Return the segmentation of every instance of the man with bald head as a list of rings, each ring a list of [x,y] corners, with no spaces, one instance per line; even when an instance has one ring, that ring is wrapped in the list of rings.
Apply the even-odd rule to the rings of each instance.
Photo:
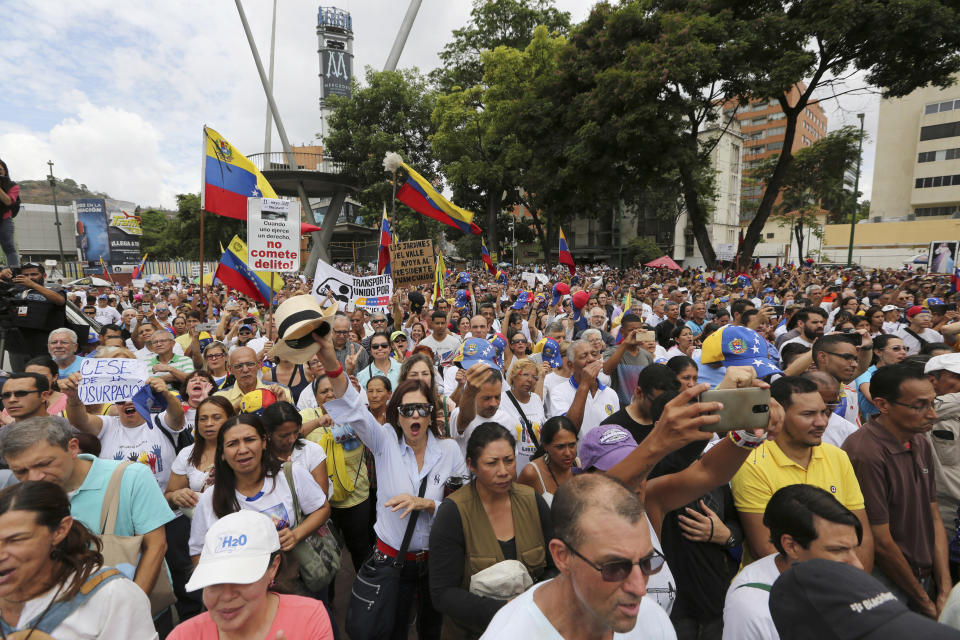
[[[238,409],[244,395],[256,389],[268,389],[274,393],[278,400],[293,402],[286,387],[277,384],[265,385],[260,378],[261,362],[252,348],[246,347],[236,347],[229,354],[229,372],[235,379],[235,383],[231,386],[225,388],[215,394],[226,397]]]
[[[489,325],[486,317],[478,314],[472,317],[470,321],[470,333],[469,337],[477,338],[481,338],[489,340],[493,337],[489,332]]]
[[[349,335],[352,328],[351,321],[346,315],[339,313],[334,317],[332,325],[333,345],[337,359],[341,366],[345,366],[346,358],[352,353],[358,352],[358,357],[355,370],[359,371],[367,367],[369,363],[369,355],[365,349],[360,344],[349,339]]]
[[[838,410],[842,410],[841,404],[838,400],[841,388],[840,382],[833,376],[823,371],[817,370],[806,371],[802,376],[812,381],[817,385],[819,393],[830,413],[827,425],[822,437],[822,441],[840,447],[849,435],[857,431],[858,427],[840,414]]]
[[[481,639],[544,637],[544,630],[548,628],[555,632],[548,637],[578,637],[598,640],[610,638],[614,632],[617,639],[628,640],[677,638],[666,612],[645,595],[648,577],[662,567],[665,559],[654,550],[643,505],[638,495],[610,476],[599,474],[577,475],[560,485],[552,504],[555,534],[547,547],[561,576],[535,586],[512,600],[496,614]]]

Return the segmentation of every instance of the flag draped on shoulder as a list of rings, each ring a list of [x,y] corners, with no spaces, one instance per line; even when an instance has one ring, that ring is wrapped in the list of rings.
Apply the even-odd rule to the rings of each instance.
[[[251,161],[244,156],[216,131],[204,126],[203,186],[201,192],[201,207],[205,210],[218,215],[243,220],[247,218],[247,197],[277,198],[277,194],[266,179]]]
[[[487,269],[492,275],[496,276],[498,270],[493,264],[491,256],[485,244],[485,240],[481,236],[481,258]]]
[[[248,252],[246,243],[238,236],[234,236],[222,255],[214,276],[218,280],[227,286],[251,298],[268,305],[271,303],[272,294],[270,284],[271,272],[255,272],[248,266],[247,259]],[[275,288],[283,288],[282,278],[274,278],[279,284],[275,282]]]
[[[443,297],[444,291],[444,286],[445,264],[442,253],[438,254],[431,300],[434,307],[439,299]]]
[[[571,275],[575,275],[575,264],[572,256],[570,252],[562,229],[559,230],[559,264],[567,266]]]
[[[390,252],[390,246],[393,241],[393,237],[391,233],[390,225],[385,206],[384,207],[381,226],[377,271],[378,275],[391,275]]]
[[[445,198],[438,192],[434,188],[427,179],[422,176],[405,163],[399,165],[406,170],[409,176],[407,180],[398,191],[395,198],[416,211],[440,222],[456,228],[465,233],[480,234],[481,230],[473,221],[474,213],[459,207]]]

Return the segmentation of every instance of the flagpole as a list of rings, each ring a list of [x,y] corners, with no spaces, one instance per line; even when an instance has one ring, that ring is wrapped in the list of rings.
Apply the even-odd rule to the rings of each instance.
[[[204,291],[203,287],[205,266],[204,259],[204,227],[205,219],[203,206],[200,210],[200,279],[199,279],[201,303],[200,304],[200,311],[206,318],[204,311]]]

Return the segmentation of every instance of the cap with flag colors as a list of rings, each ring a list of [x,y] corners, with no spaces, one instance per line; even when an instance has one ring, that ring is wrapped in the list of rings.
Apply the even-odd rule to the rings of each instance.
[[[457,363],[464,369],[468,369],[473,365],[481,362],[487,364],[496,369],[501,369],[495,362],[496,354],[495,348],[486,340],[482,338],[468,338],[461,346],[457,354],[453,359],[453,363]]]
[[[395,198],[417,212],[432,218],[440,222],[458,229],[465,233],[480,234],[481,228],[473,223],[474,214],[453,204],[434,189],[430,182],[405,163],[399,165],[406,170],[409,176],[407,180],[397,193]]]
[[[390,252],[389,248],[392,242],[392,238],[389,220],[387,216],[386,206],[384,204],[381,226],[377,271],[378,275],[391,275]]]
[[[744,326],[732,325],[725,325],[710,335],[703,343],[701,355],[701,363],[706,364],[717,362],[722,362],[724,366],[752,366],[756,372],[758,377],[764,377],[774,373],[783,373],[769,358],[767,345],[764,339],[756,332]]]
[[[564,233],[563,234],[562,227],[559,232],[559,264],[567,266],[572,276],[575,274],[575,266],[573,258],[568,248]]]
[[[241,399],[240,413],[250,413],[262,416],[264,410],[269,406],[277,402],[277,397],[273,392],[265,388],[259,388],[244,394]]]
[[[485,241],[481,235],[481,257],[482,261],[486,266],[487,270],[492,274],[496,276],[499,271],[494,267],[491,256],[485,244]]]
[[[540,353],[542,354],[542,361],[546,363],[552,368],[556,369],[562,367],[562,355],[559,343],[554,338],[544,338]]]
[[[532,297],[532,293],[524,291],[519,293],[515,302],[511,307],[511,309],[518,310],[522,309],[528,304]]]
[[[214,277],[227,286],[264,304],[271,304],[272,295],[270,283],[272,279],[274,290],[279,291],[285,286],[284,278],[271,278],[273,272],[255,272],[247,265],[247,245],[239,236],[235,236],[224,251]]]

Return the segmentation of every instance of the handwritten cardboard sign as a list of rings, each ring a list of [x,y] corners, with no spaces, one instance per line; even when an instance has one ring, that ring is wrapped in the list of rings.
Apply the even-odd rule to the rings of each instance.
[[[148,376],[147,363],[141,360],[124,358],[86,358],[81,363],[80,369],[82,380],[78,388],[78,397],[86,405],[109,403],[130,400],[146,383]]]
[[[395,243],[390,246],[391,262],[390,266],[395,287],[404,287],[422,284],[432,284],[434,280],[435,259],[432,240],[427,239]]]

